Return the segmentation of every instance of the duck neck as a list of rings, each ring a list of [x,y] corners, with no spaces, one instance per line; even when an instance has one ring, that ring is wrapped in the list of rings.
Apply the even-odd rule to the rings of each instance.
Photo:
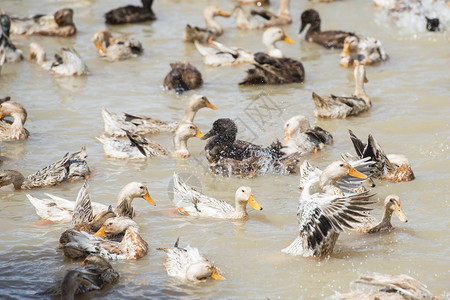
[[[284,57],[282,51],[274,44],[277,42],[266,42],[265,40],[264,44],[265,50],[267,54],[273,57],[280,58]]]
[[[188,106],[185,111],[185,113],[184,117],[182,121],[182,123],[192,123],[198,110],[190,106]]]
[[[232,218],[237,219],[242,219],[247,217],[248,215],[247,211],[246,210],[247,202],[241,202],[237,200],[235,202],[235,211],[232,216]]]
[[[206,15],[205,14],[204,18],[207,28],[211,28],[215,30],[216,33],[221,34],[223,33],[223,30],[221,25],[214,19],[214,15],[210,14]]]
[[[366,105],[371,106],[371,101],[366,92],[364,88],[364,75],[361,75],[356,78],[355,85],[355,91],[354,95],[364,100],[366,104]]]
[[[315,33],[320,33],[321,31],[321,23],[320,19],[315,19],[317,20],[314,20],[309,23],[310,25],[310,26],[306,34],[306,36],[309,36]]]
[[[25,178],[20,172],[11,170],[9,171],[11,180],[8,183],[4,184],[5,185],[13,184],[14,188],[17,190],[21,189],[23,184],[25,180]],[[0,185],[0,187],[3,186],[3,185]]]
[[[189,152],[187,146],[187,138],[182,138],[175,134],[173,138],[174,148],[174,157],[176,157],[185,158],[189,156]]]
[[[118,196],[117,200],[118,206],[117,204],[116,212],[118,216],[127,216],[131,218],[132,220],[133,216],[133,209],[131,205],[131,204],[133,200],[135,198],[126,193],[126,191],[121,191]]]
[[[383,225],[388,227],[392,227],[391,220],[392,212],[393,211],[388,208],[390,207],[385,206],[382,219],[380,223],[380,225]]]
[[[281,18],[288,20],[291,20],[290,9],[290,0],[281,0],[278,12],[278,16]]]

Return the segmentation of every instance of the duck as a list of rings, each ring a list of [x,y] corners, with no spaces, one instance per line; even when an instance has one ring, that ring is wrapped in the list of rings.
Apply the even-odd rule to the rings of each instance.
[[[219,274],[217,267],[206,258],[200,254],[199,250],[188,245],[186,248],[179,247],[179,237],[172,248],[157,248],[157,250],[163,251],[168,255],[164,265],[169,276],[176,277],[182,280],[198,283],[199,282],[204,282],[211,278],[217,280],[225,280],[225,277]]]
[[[143,48],[141,43],[137,40],[131,37],[123,36],[114,36],[106,29],[98,29],[94,34],[90,40],[94,43],[97,49],[98,53],[101,57],[106,57],[108,60],[113,61],[123,60],[136,57],[143,53]],[[104,43],[105,47],[102,47]]]
[[[175,90],[176,94],[181,94],[186,91],[200,88],[203,84],[203,80],[200,71],[190,63],[182,62],[170,63],[171,69],[164,79],[163,83],[163,87],[168,90]]]
[[[0,100],[0,140],[22,140],[27,139],[30,135],[29,131],[23,127],[27,118],[27,112],[24,107],[20,104],[9,100],[12,99],[8,96]],[[13,117],[13,122],[3,119],[5,117]]]
[[[11,21],[8,15],[4,14],[0,14],[0,59],[1,57],[0,66],[4,63],[14,63],[22,61],[24,59],[23,52],[14,45],[10,38],[10,33]]]
[[[290,12],[290,0],[280,0],[280,4],[279,9],[277,15],[269,10],[265,9],[252,9],[249,14],[242,6],[238,5],[234,8],[233,14],[234,14],[236,20],[236,24],[238,29],[249,29],[247,30],[262,29],[267,27],[276,26],[282,26],[291,24],[292,20]]]
[[[270,5],[270,0],[237,0],[238,3],[244,5],[248,5],[265,6]]]
[[[34,58],[36,59],[38,65],[44,69],[53,73],[57,75],[69,76],[82,75],[88,75],[88,70],[86,65],[76,50],[72,48],[61,48],[62,54],[63,55],[55,54],[55,60],[47,61],[46,57],[46,53],[44,49],[37,43],[30,43],[30,53],[28,58],[28,62],[29,61]]]
[[[83,280],[83,276],[81,272],[73,270],[67,272],[63,279],[61,283],[60,290],[61,288],[61,299],[68,300],[74,300],[74,296],[78,287],[81,285]]]
[[[23,189],[30,189],[57,185],[64,182],[80,179],[84,179],[91,174],[86,160],[87,156],[85,147],[82,147],[81,151],[71,154],[67,153],[63,158],[56,162],[43,168],[40,170],[26,177],[19,172],[14,170],[0,170],[0,188],[12,184],[16,190]]]
[[[340,55],[341,56],[340,65],[344,67],[348,67],[351,65],[356,65],[356,60],[363,65],[369,65],[387,60],[388,56],[380,41],[372,37],[366,37],[362,39],[356,36],[350,36],[346,38],[345,37],[343,49]]]
[[[63,251],[65,256],[73,259],[85,257],[91,254],[98,254],[104,258],[110,260],[133,260],[141,258],[148,253],[148,243],[140,236],[138,224],[128,217],[123,216],[108,219],[99,230],[93,235],[83,231],[71,230],[67,233],[69,243],[60,244],[60,247]],[[107,235],[125,234],[120,242],[111,240],[106,240],[101,237]]]
[[[362,276],[358,279],[352,282],[351,286],[355,288],[352,292],[343,294],[336,294],[330,299],[345,299],[349,300],[364,299],[396,299],[400,300],[409,299],[439,299],[439,297],[434,297],[424,284],[417,280],[405,274],[397,275],[375,273]]]
[[[310,23],[310,26],[305,36],[305,40],[309,42],[313,42],[322,46],[326,48],[343,48],[345,38],[349,36],[354,36],[355,34],[351,32],[339,31],[335,30],[321,31],[320,24],[321,26],[321,20],[319,14],[316,10],[312,9],[307,9],[302,13],[301,18],[301,27],[299,33],[302,33],[306,26]]]
[[[173,176],[174,185],[173,189],[174,195],[173,201],[179,213],[183,215],[218,218],[222,219],[243,220],[248,219],[248,214],[246,209],[247,203],[256,210],[262,210],[263,208],[256,200],[251,188],[247,186],[242,186],[237,189],[235,195],[235,207],[234,207],[225,201],[209,197],[197,191],[188,185],[181,179],[179,175],[175,173]]]
[[[101,109],[102,116],[104,123],[104,130],[106,135],[114,136],[118,137],[127,135],[124,129],[134,134],[145,135],[169,132],[174,133],[180,124],[185,123],[193,123],[195,117],[198,111],[203,108],[207,108],[215,110],[218,108],[211,103],[205,95],[197,94],[193,94],[189,99],[186,105],[185,113],[183,119],[181,121],[161,121],[150,117],[133,115],[126,113],[119,114],[108,112],[103,106]]]
[[[201,138],[203,135],[194,123],[184,123],[179,125],[173,136],[174,150],[172,153],[166,148],[146,138],[142,135],[137,134],[126,131],[127,139],[121,139],[114,137],[108,137],[104,135],[96,137],[103,145],[105,154],[110,157],[122,159],[136,159],[150,157],[166,157],[171,156],[175,158],[186,158],[190,156],[187,144],[188,139],[195,137]]]
[[[322,97],[313,92],[312,96],[315,105],[314,114],[315,117],[330,118],[346,118],[352,116],[356,116],[366,111],[372,107],[372,103],[364,88],[364,83],[368,82],[364,65],[360,64],[357,62],[354,70],[355,84],[355,91],[353,95],[349,97],[343,96],[338,96],[330,95],[330,97]]]
[[[294,172],[300,160],[300,154],[296,153],[289,155],[284,155],[281,150],[282,144],[278,141],[267,147],[256,145],[249,142],[236,139],[238,130],[234,121],[228,118],[223,118],[215,121],[211,130],[201,138],[205,140],[208,139],[205,148],[205,154],[210,165],[210,170],[216,174],[227,177],[233,176],[241,178],[249,178],[269,172],[286,175]]]
[[[329,145],[333,143],[333,136],[327,131],[318,126],[311,127],[310,123],[307,117],[302,115],[296,115],[288,120],[284,125],[283,129],[285,137],[284,142],[285,147],[281,151],[286,154],[291,154],[296,152],[300,152],[304,154],[313,152],[315,153],[319,150],[323,149],[325,145]]]
[[[141,0],[143,6],[138,6],[130,5],[122,7],[117,8],[109,11],[104,15],[106,24],[115,24],[136,23],[156,20],[156,16],[152,9],[153,0]]]
[[[299,235],[290,245],[282,250],[284,253],[296,256],[311,257],[317,257],[321,258],[332,254],[336,242],[341,232],[352,227],[351,222],[356,223],[359,221],[354,217],[360,217],[365,216],[361,213],[371,209],[367,206],[374,203],[370,198],[375,194],[370,194],[370,190],[358,193],[350,193],[343,195],[332,195],[320,192],[311,194],[310,188],[319,183],[322,179],[316,176],[312,179],[307,181],[300,196],[297,214],[299,218]]]
[[[38,216],[43,219],[53,222],[72,222],[75,224],[82,223],[86,223],[86,219],[89,220],[89,227],[94,227],[93,230],[98,227],[104,224],[97,220],[105,217],[102,215],[113,215],[108,213],[112,211],[111,206],[106,205],[90,201],[87,182],[85,182],[80,189],[76,201],[72,201],[46,193],[49,199],[40,199],[28,194],[26,196],[34,207]],[[132,201],[136,198],[142,198],[155,207],[156,204],[150,196],[147,187],[141,182],[130,182],[122,188],[117,197],[117,207],[113,212],[119,216],[126,216],[133,218],[135,214],[134,210],[132,206]],[[89,217],[79,219],[75,213],[78,207],[89,207],[89,205],[92,209],[93,220],[89,213],[84,212],[80,215]]]
[[[81,283],[77,286],[73,285],[72,288],[76,288],[73,292],[74,295],[78,295],[95,290],[100,290],[108,285],[112,285],[118,282],[120,276],[118,272],[114,270],[110,263],[98,254],[91,254],[84,259],[80,267],[79,267],[74,270],[68,270],[65,276],[72,276],[70,275],[66,275],[72,272],[78,272],[82,278]],[[56,282],[55,284],[44,291],[37,293],[37,295],[60,296],[68,290],[63,283],[64,279]]]
[[[399,196],[392,194],[386,197],[384,201],[384,209],[382,219],[379,221],[367,212],[364,217],[357,218],[359,222],[352,226],[354,228],[348,231],[360,233],[374,233],[388,231],[392,231],[393,227],[391,223],[391,217],[393,212],[396,214],[400,221],[404,222],[408,222],[407,216],[405,214],[402,209],[400,201]]]
[[[311,187],[316,189],[315,191],[331,195],[344,195],[349,193],[362,192],[367,191],[363,185],[364,182],[371,187],[376,187],[370,177],[371,175],[373,162],[368,158],[349,161],[342,155],[342,159],[330,163],[323,171],[318,168],[311,165],[308,160],[305,160],[300,167],[300,172],[299,189],[303,190],[309,181],[316,181],[317,184]]]
[[[219,66],[234,65],[244,63],[254,63],[255,61],[253,52],[241,48],[233,47],[228,47],[218,42],[212,41],[211,44],[214,47],[207,47],[195,42],[197,49],[203,57],[204,63],[213,66]],[[272,57],[281,58],[283,57],[283,52],[274,44],[279,41],[284,41],[293,44],[293,40],[286,36],[285,32],[280,28],[276,27],[272,27],[265,30],[262,37],[262,42],[265,48],[266,53]]]
[[[371,134],[369,134],[367,145],[363,142],[350,130],[349,131],[350,137],[358,157],[363,158],[369,157],[371,160],[375,162],[373,177],[394,182],[404,182],[414,180],[415,176],[410,162],[406,156],[402,154],[390,154],[386,155],[384,151]]]
[[[32,35],[56,36],[63,37],[67,37],[75,35],[77,31],[77,29],[73,21],[74,10],[70,8],[60,8],[52,15],[36,15],[30,18],[11,18],[11,34]]]
[[[231,17],[229,13],[221,10],[217,5],[209,5],[203,9],[203,15],[205,22],[206,26],[205,28],[194,26],[187,24],[185,30],[183,41],[188,43],[196,41],[202,42],[206,42],[210,39],[215,39],[223,34],[223,29],[221,25],[214,19],[216,16],[227,17],[225,18]]]

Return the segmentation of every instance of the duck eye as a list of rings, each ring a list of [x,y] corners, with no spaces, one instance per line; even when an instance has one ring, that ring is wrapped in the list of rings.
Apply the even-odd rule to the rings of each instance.
[[[344,165],[342,163],[338,166],[343,167]]]
[[[390,202],[392,202],[393,204],[394,200],[393,197],[392,199],[391,197]]]
[[[242,190],[240,191],[244,192],[246,191]]]
[[[144,189],[144,187],[142,186],[140,186],[140,189]]]

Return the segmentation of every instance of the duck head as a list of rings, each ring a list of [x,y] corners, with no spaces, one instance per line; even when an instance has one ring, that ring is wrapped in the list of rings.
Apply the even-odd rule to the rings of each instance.
[[[11,20],[10,19],[8,15],[4,14],[0,14],[0,27],[1,31],[5,36],[9,37],[10,33]]]
[[[107,269],[112,269],[112,267],[110,263],[98,254],[91,254],[85,258],[81,265],[82,267],[87,266],[99,266],[103,267]]]
[[[221,275],[218,272],[216,268],[211,262],[207,261],[201,261],[194,263],[189,266],[186,271],[186,278],[191,281],[204,281],[208,279],[208,278],[212,278],[218,280],[223,280],[226,278]]]
[[[95,234],[95,236],[100,237],[111,234],[119,234],[125,232],[129,227],[133,227],[137,228],[138,227],[137,223],[128,217],[124,216],[120,216],[122,217],[117,217],[108,219],[103,225]]]
[[[26,59],[29,61],[33,59],[34,57],[37,61],[39,65],[45,61],[46,61],[46,53],[43,47],[36,43],[31,43],[29,49],[29,57]]]
[[[308,118],[302,115],[298,115],[291,118],[285,123],[283,128],[285,136],[284,143],[288,142],[292,136],[298,132],[302,133],[303,132],[310,128],[310,124]]]
[[[58,25],[58,26],[62,26],[73,25],[73,9],[69,8],[63,8],[61,9],[60,9],[54,13],[54,17],[55,21]]]
[[[9,101],[11,97],[7,97],[1,100],[0,103],[0,119],[10,116],[11,117],[20,119],[23,125],[26,121],[27,117],[27,113],[24,107],[20,104],[15,102]],[[7,99],[9,100],[4,100]]]
[[[217,16],[227,17],[225,18],[227,18],[231,16],[231,14],[227,12],[220,10],[220,8],[216,5],[211,5],[204,8],[203,13],[205,20],[210,20]]]
[[[236,191],[235,196],[236,206],[236,210],[239,210],[239,206],[244,208],[244,211],[247,204],[247,203],[253,208],[256,210],[263,210],[263,208],[256,200],[251,188],[246,186],[240,186]]]
[[[348,162],[344,161],[335,161],[325,168],[320,177],[320,183],[321,187],[329,185],[333,185],[340,179],[346,176],[349,176],[365,180],[369,179],[367,176],[353,168]]]
[[[15,189],[20,189],[25,179],[25,178],[20,172],[13,170],[0,170],[0,188],[4,186],[9,186],[7,185],[13,184]]]
[[[78,287],[82,282],[84,278],[83,279],[83,275],[80,271],[72,270],[67,272],[63,279],[61,283],[61,299],[74,299],[74,296],[76,291]]]
[[[100,55],[103,56],[107,53],[106,52],[103,46],[104,43],[107,49],[108,48],[110,44],[110,40],[112,36],[110,32],[106,29],[98,29],[91,38],[91,40],[95,45]]]
[[[118,204],[122,203],[122,202],[126,201],[130,203],[135,198],[141,197],[146,200],[152,205],[156,205],[155,203],[150,196],[148,192],[147,188],[143,183],[139,182],[130,182],[121,190],[118,196]]]
[[[173,157],[186,158],[190,156],[187,146],[187,142],[189,138],[195,137],[202,138],[203,134],[199,130],[195,124],[191,123],[183,123],[179,125],[174,134],[173,140],[174,144],[174,150]]]
[[[188,106],[191,110],[196,111],[200,110],[202,108],[209,108],[215,110],[217,109],[217,107],[210,103],[210,102],[206,96],[198,94],[193,94],[195,95],[192,95],[189,101]]]
[[[266,53],[273,57],[281,58],[283,55],[281,51],[277,47],[276,49],[275,43],[279,41],[284,41],[293,44],[294,42],[293,40],[288,37],[287,36],[284,31],[284,30],[278,27],[270,27],[264,31],[262,38],[262,41],[266,51]]]
[[[393,212],[396,214],[400,221],[404,222],[408,222],[408,220],[406,216],[402,210],[400,201],[398,196],[393,194],[386,196],[384,203],[385,211],[385,215],[387,212],[390,216]]]
[[[228,118],[217,119],[213,124],[213,128],[201,138],[201,139],[205,140],[211,137],[216,136],[220,136],[223,141],[232,143],[235,141],[237,133],[238,132],[237,127],[234,121]]]
[[[298,33],[302,33],[305,28],[307,24],[311,24],[310,30],[313,29],[319,31],[320,31],[320,27],[321,21],[319,14],[316,10],[312,9],[308,9],[303,12],[300,19],[301,19],[301,27]]]

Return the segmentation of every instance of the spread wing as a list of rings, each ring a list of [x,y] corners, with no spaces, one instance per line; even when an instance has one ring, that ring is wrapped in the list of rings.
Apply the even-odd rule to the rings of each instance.
[[[72,218],[72,225],[91,222],[93,218],[93,210],[91,205],[91,201],[89,191],[88,180],[86,180],[82,186],[79,191],[74,207],[74,212]]]

